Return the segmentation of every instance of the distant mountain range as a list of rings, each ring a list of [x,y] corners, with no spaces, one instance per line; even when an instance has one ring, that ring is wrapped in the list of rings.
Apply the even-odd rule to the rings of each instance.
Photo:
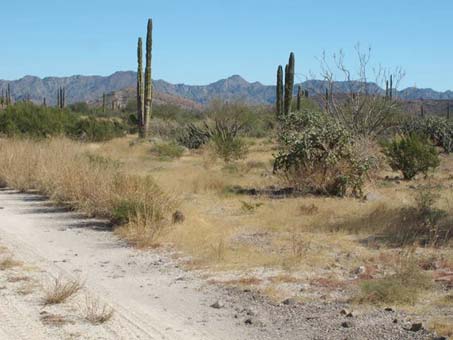
[[[58,87],[66,87],[66,100],[68,104],[78,102],[98,102],[104,93],[110,94],[116,91],[126,91],[130,95],[134,90],[136,82],[136,73],[132,71],[121,71],[108,76],[83,76],[79,75],[68,77],[47,77],[42,79],[34,76],[26,76],[18,80],[10,81],[0,80],[0,92],[10,84],[12,96],[16,101],[28,98],[39,103],[45,97],[48,103],[52,105],[56,103]],[[171,101],[176,101],[178,105],[196,108],[207,103],[213,99],[218,98],[225,100],[242,100],[252,104],[273,104],[275,100],[275,86],[264,85],[259,82],[248,82],[239,75],[235,75],[207,85],[172,84],[163,80],[157,80],[153,81],[156,98],[162,102]],[[397,92],[397,96],[406,100],[417,100],[421,99],[432,100],[453,100],[453,91],[440,92],[430,89],[407,88]],[[309,80],[300,84],[303,89],[307,89],[311,95],[323,92],[327,84],[322,80]],[[338,92],[347,92],[351,84],[347,82],[335,82],[334,89]],[[383,93],[384,91],[375,84],[370,84],[374,89]]]

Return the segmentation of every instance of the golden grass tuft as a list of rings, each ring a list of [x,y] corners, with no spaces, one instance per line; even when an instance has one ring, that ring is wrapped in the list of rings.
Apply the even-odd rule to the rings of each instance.
[[[0,260],[0,270],[2,271],[14,268],[22,265],[23,264],[19,261],[14,260],[11,256],[10,256]]]
[[[440,318],[435,318],[429,321],[429,329],[437,334],[437,335],[445,337],[452,337],[453,335],[453,318],[442,318],[438,317]]]
[[[45,293],[43,301],[44,305],[48,305],[59,304],[63,303],[76,294],[82,289],[83,285],[79,280],[75,279],[66,280],[59,277],[60,278],[55,278],[54,282],[45,289]]]
[[[85,305],[84,316],[87,321],[94,325],[102,324],[108,321],[113,317],[114,313],[113,308],[109,306],[102,302],[97,298],[86,296]]]
[[[95,153],[94,146],[79,143],[63,138],[57,138],[41,141],[14,139],[0,139],[0,180],[8,186],[22,191],[35,190],[49,197],[56,202],[63,202],[90,215],[114,220],[119,217],[121,223],[127,222],[132,223],[140,221],[140,230],[147,239],[151,229],[159,228],[168,221],[175,208],[176,200],[162,191],[150,176],[141,176],[125,173],[122,168],[124,163]],[[145,225],[143,230],[143,220]]]

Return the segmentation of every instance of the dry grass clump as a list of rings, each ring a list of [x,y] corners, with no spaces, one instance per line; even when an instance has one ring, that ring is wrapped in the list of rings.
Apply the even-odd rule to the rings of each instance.
[[[151,177],[125,174],[122,170],[122,163],[93,153],[88,145],[81,144],[64,138],[59,138],[36,142],[31,140],[8,139],[0,140],[0,179],[10,187],[24,191],[35,190],[48,196],[55,201],[68,203],[73,207],[94,216],[109,218],[123,224],[127,223],[133,225],[136,220],[145,221],[145,232],[150,229],[159,228],[169,219],[176,203],[174,199],[162,191]]]
[[[60,327],[64,325],[70,323],[72,324],[75,323],[65,318],[64,316],[56,314],[52,314],[44,312],[42,312],[40,318],[41,321],[44,325],[49,326],[56,327]]]
[[[82,289],[83,285],[79,280],[73,279],[69,280],[65,280],[61,278],[56,278],[53,283],[46,288],[45,291],[44,302],[43,300],[44,305],[60,304],[66,301],[77,293]]]
[[[5,258],[0,260],[0,269],[1,271],[6,270],[22,265],[22,263],[13,259],[11,256]]]
[[[445,337],[452,337],[453,335],[453,319],[451,318],[435,318],[429,322],[429,329],[437,334],[437,335]]]
[[[357,297],[357,301],[361,303],[384,304],[396,304],[411,305],[416,303],[421,293],[432,287],[432,283],[431,278],[425,273],[421,269],[418,265],[412,253],[401,255],[399,263],[395,268],[393,274],[381,278],[368,280],[361,283],[361,291]]]
[[[30,277],[26,276],[12,276],[7,279],[7,282],[14,283],[19,282],[30,281],[31,279]]]
[[[108,321],[113,317],[114,311],[111,307],[103,303],[97,298],[90,297],[86,296],[84,315],[86,320],[95,325],[102,324]]]

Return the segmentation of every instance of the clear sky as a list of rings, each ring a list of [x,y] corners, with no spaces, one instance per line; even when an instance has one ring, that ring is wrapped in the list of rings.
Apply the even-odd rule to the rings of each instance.
[[[432,87],[437,90],[453,89],[453,0],[381,0],[377,1],[355,0],[169,0],[5,0],[0,2],[0,79],[16,79],[28,74],[40,76],[107,75],[119,70],[136,70],[136,41],[138,36],[146,36],[146,19],[152,16],[154,23],[153,77],[176,83],[206,84],[237,73],[250,81],[259,81],[266,84],[274,83],[276,65],[286,63],[290,51],[295,51],[297,79],[303,81],[310,71],[319,72],[318,58],[325,51],[330,54],[343,47],[347,55],[352,55],[355,43],[372,47],[374,61],[390,67],[402,66],[407,73],[402,86]]]

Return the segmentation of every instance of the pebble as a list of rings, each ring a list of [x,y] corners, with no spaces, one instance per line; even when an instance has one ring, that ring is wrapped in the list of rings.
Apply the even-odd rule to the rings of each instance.
[[[224,302],[220,300],[219,300],[214,303],[209,306],[216,309],[218,309],[223,308],[224,306]]]

